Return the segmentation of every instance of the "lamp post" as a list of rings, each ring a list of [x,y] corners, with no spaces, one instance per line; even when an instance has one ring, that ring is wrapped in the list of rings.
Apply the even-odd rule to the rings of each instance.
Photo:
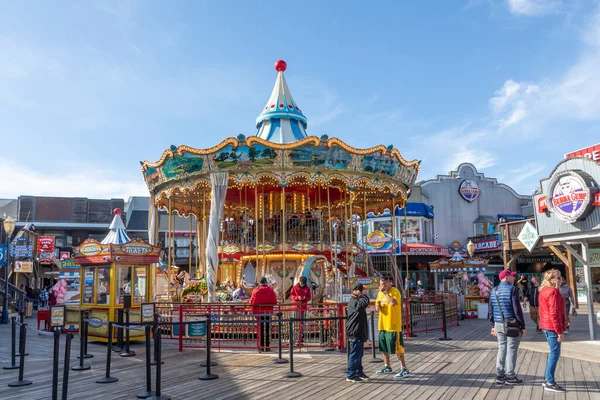
[[[471,239],[470,238],[469,242],[466,247],[470,258],[472,258],[474,253],[475,248],[475,244],[473,243]]]
[[[10,239],[14,230],[15,226],[15,222],[10,216],[5,219],[3,223],[3,227],[5,232],[7,236],[6,241],[6,246],[5,277],[4,275],[5,282],[3,303],[2,320],[2,324],[8,324],[8,295],[9,285],[8,283],[10,263]]]

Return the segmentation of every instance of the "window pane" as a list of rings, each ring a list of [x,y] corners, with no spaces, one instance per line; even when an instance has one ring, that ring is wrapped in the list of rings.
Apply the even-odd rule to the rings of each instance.
[[[84,268],[84,283],[82,303],[85,304],[90,304],[94,302],[94,268]]]
[[[135,267],[135,276],[134,295],[133,302],[138,303],[144,302],[146,297],[146,273],[147,267]]]
[[[484,233],[484,224],[482,223],[476,223],[475,226],[475,236],[483,235]]]
[[[103,304],[107,305],[110,304],[110,268],[108,267],[97,268],[97,295],[98,296],[96,302],[98,304]]]
[[[131,284],[132,286],[131,277],[131,266],[120,266],[117,270],[117,283],[116,304],[124,304],[123,295],[131,295]]]

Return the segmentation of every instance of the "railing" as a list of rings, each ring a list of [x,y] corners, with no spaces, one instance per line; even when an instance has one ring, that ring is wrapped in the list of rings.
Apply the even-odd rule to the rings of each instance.
[[[19,314],[26,311],[28,303],[31,303],[33,307],[37,307],[37,300],[31,299],[26,296],[26,292],[20,289],[11,283],[9,281],[8,286],[8,307],[14,307],[16,312]],[[5,294],[5,280],[0,278],[0,293],[3,297]],[[31,316],[31,313],[26,313],[27,317]]]

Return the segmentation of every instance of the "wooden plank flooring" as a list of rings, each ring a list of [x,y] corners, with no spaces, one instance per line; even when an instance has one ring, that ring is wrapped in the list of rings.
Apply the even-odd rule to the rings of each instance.
[[[571,357],[567,351],[561,358],[557,371],[557,380],[569,390],[566,395],[560,395],[544,392],[541,386],[548,355],[543,346],[543,334],[530,336],[519,350],[518,373],[526,382],[523,386],[510,387],[494,385],[496,356],[495,339],[489,335],[489,323],[479,320],[467,320],[448,332],[453,341],[439,341],[440,332],[406,339],[407,363],[412,375],[401,380],[394,380],[393,376],[376,375],[375,371],[382,367],[383,363],[368,363],[372,355],[367,351],[363,363],[366,373],[372,378],[368,383],[352,384],[345,381],[346,354],[335,351],[323,351],[317,350],[296,352],[294,358],[295,370],[303,374],[301,378],[289,379],[281,375],[289,369],[289,364],[275,365],[276,352],[269,355],[245,352],[214,352],[212,358],[220,364],[212,369],[220,378],[212,381],[201,381],[197,378],[206,370],[198,365],[205,357],[205,350],[187,349],[179,354],[174,342],[163,342],[162,392],[176,399],[272,399],[287,398],[316,400],[357,398],[364,399],[442,399],[545,400],[549,399],[566,400],[574,399],[600,400],[600,361]],[[89,343],[89,351],[95,357],[85,361],[93,366],[91,370],[80,372],[70,371],[69,399],[133,399],[145,389],[144,344],[134,344],[135,357],[121,358],[114,352],[111,375],[120,378],[117,383],[101,385],[94,382],[104,374],[106,348],[104,344]],[[5,400],[33,400],[50,398],[52,338],[29,332],[28,337],[25,378],[34,381],[33,385],[20,388],[10,388],[6,385],[17,378],[18,370],[0,370],[0,399]],[[10,328],[0,325],[0,364],[5,365],[9,362]],[[600,350],[600,345],[584,341],[577,342],[579,350],[584,346],[589,355]],[[77,364],[79,342],[77,338],[73,342],[71,365]],[[61,357],[60,382],[62,378],[64,335],[61,339]],[[394,369],[398,368],[398,361],[393,359]]]

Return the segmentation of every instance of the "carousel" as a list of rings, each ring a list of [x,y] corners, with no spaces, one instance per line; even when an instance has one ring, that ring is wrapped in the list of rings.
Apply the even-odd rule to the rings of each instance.
[[[170,288],[167,295],[169,301],[179,293],[192,294],[202,293],[202,301],[216,301],[219,296],[219,287],[227,286],[249,294],[261,276],[269,276],[282,303],[287,300],[290,290],[299,276],[307,276],[318,300],[340,300],[350,278],[367,278],[384,273],[398,276],[397,266],[373,265],[360,243],[360,227],[368,213],[387,208],[404,207],[419,171],[420,161],[406,161],[395,147],[381,145],[365,149],[357,149],[336,138],[307,136],[308,120],[292,97],[285,78],[286,63],[280,59],[275,65],[277,76],[272,94],[256,121],[257,134],[249,138],[242,135],[226,139],[212,148],[198,149],[186,146],[170,146],[156,162],[142,162],[141,170],[150,192],[149,237],[152,244],[158,243],[158,211],[166,210],[168,217],[168,249],[165,261]],[[188,271],[191,279],[177,280],[181,272],[174,269],[174,214],[189,218],[195,251],[190,252]],[[392,230],[392,238],[399,234]]]

